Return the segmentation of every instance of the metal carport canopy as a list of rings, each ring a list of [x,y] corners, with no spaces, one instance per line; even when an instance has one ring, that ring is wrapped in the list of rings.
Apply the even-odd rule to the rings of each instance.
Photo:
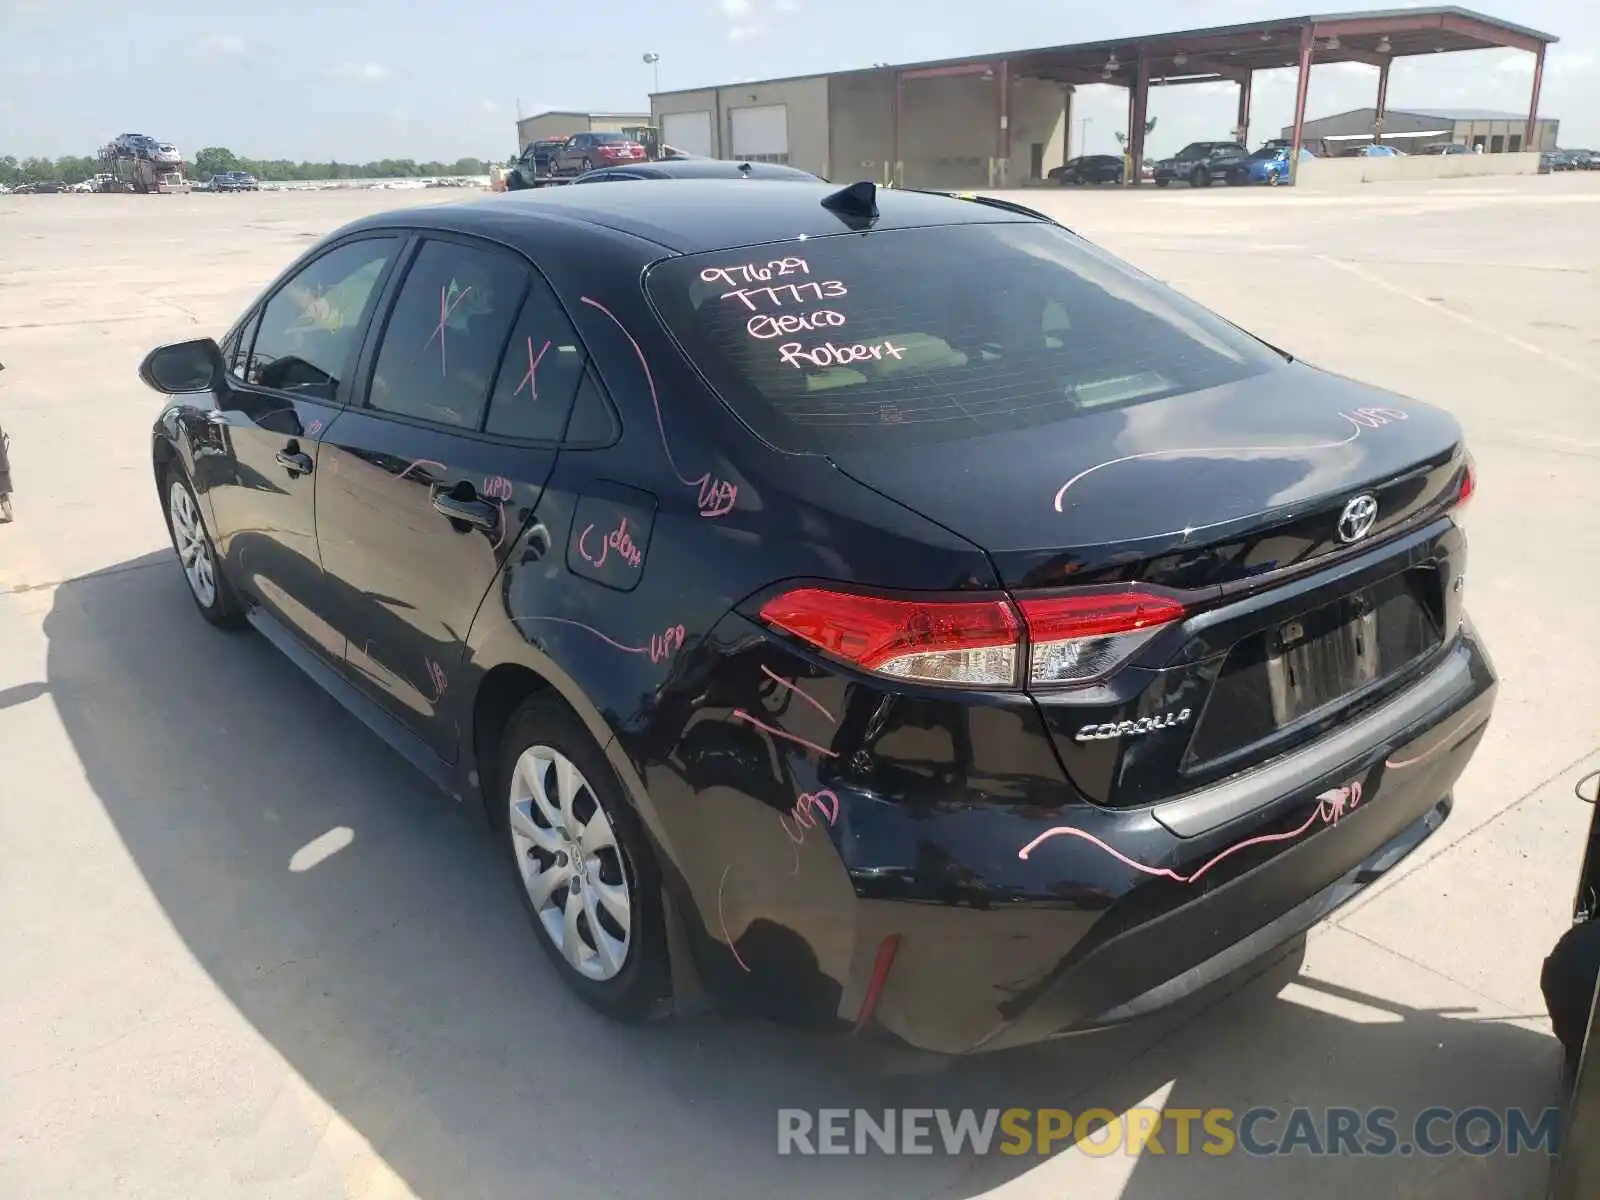
[[[904,80],[956,75],[992,69],[1000,76],[1001,157],[1008,157],[1006,78],[1024,76],[1077,85],[1112,84],[1130,89],[1129,150],[1137,163],[1143,159],[1145,113],[1150,83],[1158,79],[1169,85],[1227,80],[1239,83],[1241,123],[1248,112],[1250,82],[1254,71],[1299,66],[1294,144],[1298,151],[1309,72],[1314,63],[1362,62],[1380,68],[1377,113],[1385,109],[1389,65],[1394,58],[1495,48],[1515,48],[1537,56],[1526,140],[1532,143],[1545,47],[1559,40],[1556,36],[1454,6],[1297,16],[1240,24],[969,57],[891,67],[897,86]],[[895,137],[898,158],[899,112],[896,104]]]

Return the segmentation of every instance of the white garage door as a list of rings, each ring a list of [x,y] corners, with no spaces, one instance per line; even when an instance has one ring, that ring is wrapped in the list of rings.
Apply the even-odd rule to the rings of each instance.
[[[706,157],[713,157],[712,126],[712,114],[708,111],[692,111],[688,112],[664,114],[661,121],[661,140],[667,145],[690,154]]]
[[[731,109],[732,156],[735,160],[767,162],[784,164],[788,162],[789,153],[786,104],[738,108]]]

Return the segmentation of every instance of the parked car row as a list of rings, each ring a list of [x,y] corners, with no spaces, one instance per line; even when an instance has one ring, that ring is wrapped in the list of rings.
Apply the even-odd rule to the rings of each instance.
[[[206,180],[196,182],[193,186],[193,190],[215,192],[260,191],[259,181],[251,173],[239,170],[211,174]]]
[[[1600,154],[1586,149],[1556,149],[1541,154],[1540,173],[1554,171],[1594,170],[1600,169]]]
[[[652,155],[643,143],[620,132],[591,132],[576,133],[566,138],[541,139],[528,145],[510,167],[506,181],[508,190],[516,191],[540,186],[541,182],[556,178],[571,179],[604,168],[642,164],[652,161]],[[682,157],[669,148],[663,147],[663,158]]]

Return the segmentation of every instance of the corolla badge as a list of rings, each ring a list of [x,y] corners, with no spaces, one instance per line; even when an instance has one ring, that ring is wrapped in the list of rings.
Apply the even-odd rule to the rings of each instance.
[[[1075,736],[1075,741],[1104,740],[1127,736],[1137,736],[1186,723],[1193,713],[1188,707],[1181,710],[1127,721],[1088,725],[1079,729]]]
[[[1373,529],[1378,513],[1378,503],[1371,494],[1363,493],[1352,498],[1345,504],[1337,525],[1338,540],[1347,544],[1355,542],[1366,536]]]

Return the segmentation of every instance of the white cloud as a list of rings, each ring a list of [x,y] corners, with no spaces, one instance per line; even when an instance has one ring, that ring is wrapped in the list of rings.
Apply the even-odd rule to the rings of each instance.
[[[499,105],[491,98],[485,97],[480,99],[479,104],[480,109],[484,114],[489,115],[496,113],[499,109]]]
[[[751,41],[771,33],[775,24],[792,17],[800,11],[801,0],[718,0],[714,11],[726,24],[725,34],[728,41],[736,44]]]
[[[237,35],[214,33],[200,39],[199,48],[202,52],[219,55],[234,56],[242,55],[246,48],[245,40]]]
[[[374,62],[341,64],[329,69],[328,74],[333,77],[355,79],[365,81],[379,81],[389,76],[389,69]]]

